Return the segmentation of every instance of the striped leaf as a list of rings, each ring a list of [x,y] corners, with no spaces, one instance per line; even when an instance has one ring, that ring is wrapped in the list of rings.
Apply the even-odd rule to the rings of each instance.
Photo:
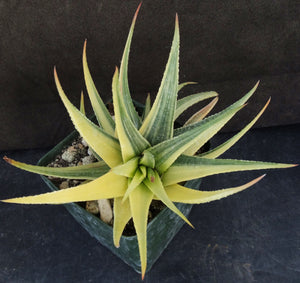
[[[145,106],[142,117],[142,121],[144,121],[144,120],[148,115],[150,111],[151,107],[151,100],[150,93],[148,93],[145,103]]]
[[[110,168],[106,165],[104,161],[95,162],[90,164],[71,167],[47,167],[32,165],[16,161],[6,157],[3,157],[5,161],[16,167],[30,172],[35,173],[42,175],[57,177],[61,178],[74,179],[93,180],[107,173]]]
[[[83,65],[84,77],[87,90],[95,115],[100,126],[103,127],[104,131],[113,136],[114,134],[115,123],[110,114],[108,110],[100,96],[96,88],[88,67],[87,59],[86,54],[86,45],[87,41],[85,40],[82,59]]]
[[[115,75],[114,73],[112,86],[114,107],[115,111],[115,117],[116,129],[121,148],[122,155],[124,163],[132,158],[141,154],[144,150],[150,146],[148,142],[139,132],[135,127],[133,123],[128,115],[124,101],[121,94],[119,90],[118,74],[118,70],[116,67]]]
[[[181,154],[193,144],[200,137],[204,144],[222,128],[225,124],[241,107],[239,107],[235,109],[230,109],[227,111],[223,111],[200,122],[187,127],[185,128],[189,128],[188,131],[184,131],[179,135],[175,136],[174,138],[161,143],[147,150],[155,156],[155,162],[157,170],[161,173],[165,172]]]
[[[129,184],[125,194],[122,201],[125,201],[133,190],[139,186],[142,182],[145,179],[146,175],[144,170],[137,169],[132,179],[129,179]]]
[[[57,76],[56,70],[54,67],[54,75],[57,88],[60,96],[70,116],[75,127],[80,134],[94,151],[105,161],[108,166],[113,167],[121,163],[122,159],[119,142],[115,138],[108,134],[98,127],[88,119],[69,101],[64,92]]]
[[[201,147],[207,141],[224,126],[227,121],[228,121],[233,117],[235,113],[234,112],[231,116],[227,116],[226,121],[224,118],[224,124],[219,124],[220,128],[216,125],[211,129],[213,134],[205,141],[204,142],[203,135],[199,135],[198,137],[190,147],[184,151],[184,154],[189,155],[194,155]],[[230,112],[230,111],[243,106],[252,95],[255,91],[258,85],[258,82],[249,92],[236,102],[224,110],[217,114],[215,115],[221,114],[225,112]],[[176,135],[182,132],[182,131],[186,131],[190,129],[188,128],[193,126],[198,124],[197,123],[190,126],[188,126],[178,129],[174,135]],[[216,115],[209,117],[211,118],[215,116]]]
[[[253,120],[245,127],[239,132],[231,138],[219,146],[207,152],[200,155],[199,156],[206,158],[217,158],[233,146],[239,139],[243,137],[245,133],[249,130],[260,117],[263,113],[269,104],[270,103],[270,99],[269,99],[266,104]]]
[[[205,92],[193,94],[185,97],[177,101],[177,105],[175,113],[175,117],[174,120],[175,120],[187,109],[193,105],[197,103],[206,99],[218,96],[218,93],[217,93],[213,91],[208,91],[210,92]]]
[[[128,81],[128,63],[130,48],[131,43],[135,24],[136,20],[141,4],[140,4],[137,9],[133,19],[127,39],[122,58],[120,68],[120,74],[119,79],[120,91],[125,107],[126,112],[130,118],[132,122],[136,128],[139,128],[141,124],[141,121],[139,116],[135,109],[134,105],[131,98]]]
[[[80,112],[84,115],[85,115],[85,111],[84,96],[83,91],[81,92],[80,107]]]
[[[120,165],[113,168],[112,167],[112,172],[113,172],[118,175],[132,178],[134,176],[135,172],[137,169],[139,163],[139,159],[138,157],[134,157],[125,163]]]
[[[207,159],[195,156],[188,156],[182,155],[176,160],[170,168],[166,171],[162,177],[163,184],[166,186],[185,181],[217,174],[241,171],[258,170],[265,169],[286,168],[296,166],[292,164],[274,163],[270,162],[250,161],[241,160],[225,159]]]
[[[176,106],[178,84],[179,62],[179,35],[178,18],[176,14],[175,30],[171,49],[169,57],[158,93],[151,109],[149,113],[143,123],[140,129],[141,134],[149,141],[151,145],[155,145],[173,136],[173,132],[174,118]]]
[[[188,85],[195,84],[197,84],[197,82],[185,82],[178,85],[178,92],[183,88]]]
[[[169,198],[161,181],[159,175],[156,171],[152,171],[154,172],[154,178],[150,178],[153,180],[151,182],[149,179],[145,179],[143,183],[148,187],[157,198],[163,202],[166,206],[180,217],[188,224],[192,227],[194,226],[190,223],[190,222],[185,216],[174,204]]]
[[[218,101],[218,97],[217,97],[214,99],[207,105],[201,109],[189,118],[184,125],[188,125],[201,121],[206,117],[216,104]]]

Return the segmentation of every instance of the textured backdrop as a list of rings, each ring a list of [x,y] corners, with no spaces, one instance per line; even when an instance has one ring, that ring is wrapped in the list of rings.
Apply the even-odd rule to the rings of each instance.
[[[180,81],[198,81],[199,85],[187,87],[181,96],[197,91],[214,90],[220,93],[220,99],[216,111],[225,107],[250,89],[258,79],[262,81],[256,94],[251,100],[249,104],[225,130],[235,130],[241,127],[256,114],[271,95],[273,101],[257,126],[300,123],[300,61],[299,56],[300,38],[299,7],[296,0],[257,1],[230,0],[226,1],[175,1],[144,0],[138,19],[132,45],[129,70],[130,87],[134,98],[142,103],[147,92],[155,95],[161,79],[171,43],[173,33],[175,13],[179,13],[181,40]],[[119,65],[131,20],[139,1],[135,0],[59,1],[10,1],[0,0],[0,31],[1,35],[0,50],[0,133],[0,150],[52,146],[72,130],[72,126],[56,92],[52,71],[56,64],[61,82],[69,98],[78,106],[81,89],[85,90],[81,62],[81,56],[84,39],[88,39],[87,54],[90,68],[98,89],[105,101],[111,96],[111,79],[115,65]]]

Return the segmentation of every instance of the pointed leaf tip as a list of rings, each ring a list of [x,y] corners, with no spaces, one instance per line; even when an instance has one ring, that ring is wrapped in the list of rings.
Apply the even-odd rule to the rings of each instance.
[[[135,22],[137,17],[142,4],[142,2],[139,3],[141,4],[139,4],[134,16],[133,21],[134,22]]]
[[[258,87],[260,83],[260,80],[258,80],[253,88],[254,90],[255,92]]]
[[[6,156],[5,157],[4,155],[3,160],[5,160],[7,163],[12,164],[13,160],[9,158]]]

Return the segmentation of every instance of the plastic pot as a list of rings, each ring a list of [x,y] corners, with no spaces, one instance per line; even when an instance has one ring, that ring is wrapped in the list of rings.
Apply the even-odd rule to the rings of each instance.
[[[116,255],[133,268],[136,272],[140,273],[140,261],[137,238],[136,236],[122,236],[120,242],[120,247],[116,248],[113,243],[113,231],[112,227],[105,223],[97,217],[89,213],[83,208],[75,203],[63,204],[66,208],[79,224],[103,245],[113,252]],[[149,271],[155,262],[173,238],[183,225],[184,221],[169,209],[165,208],[148,224],[147,231],[147,271]],[[53,161],[57,155],[61,153],[62,149],[70,145],[75,138],[78,137],[78,133],[74,131],[39,160],[38,165],[45,166]],[[186,217],[190,213],[192,206],[191,204],[176,204]],[[196,179],[185,183],[185,186],[194,189],[199,189],[201,179]],[[49,186],[51,190],[59,190],[46,176],[41,176],[45,183]]]

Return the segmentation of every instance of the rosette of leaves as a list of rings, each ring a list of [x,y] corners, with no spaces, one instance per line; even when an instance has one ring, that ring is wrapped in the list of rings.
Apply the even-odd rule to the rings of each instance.
[[[147,263],[147,222],[149,206],[154,199],[159,200],[191,226],[189,220],[179,211],[174,202],[198,204],[220,199],[244,190],[259,181],[264,175],[237,187],[211,191],[199,191],[184,187],[182,182],[211,175],[237,171],[292,167],[294,165],[265,162],[223,159],[218,157],[234,145],[250,128],[261,115],[269,103],[269,101],[249,124],[238,133],[222,144],[208,152],[197,155],[197,151],[221,129],[245,104],[255,91],[257,85],[239,100],[219,113],[205,118],[217,101],[217,93],[213,92],[199,93],[177,100],[177,92],[188,83],[178,84],[179,66],[179,34],[178,19],[176,15],[174,36],[168,60],[158,92],[152,106],[148,95],[143,115],[139,116],[135,108],[130,94],[127,77],[129,52],[138,9],[131,25],[120,67],[115,70],[112,83],[114,118],[110,115],[95,86],[88,67],[86,55],[86,41],[83,52],[83,71],[87,90],[98,124],[94,123],[85,116],[84,111],[80,111],[69,101],[62,88],[55,69],[54,74],[57,89],[76,129],[92,149],[99,161],[95,163],[73,167],[58,168],[44,167],[25,164],[5,157],[6,161],[15,166],[28,171],[44,175],[73,179],[82,179],[88,182],[72,188],[36,195],[3,200],[4,202],[26,204],[57,204],[105,199],[114,199],[113,239],[115,246],[119,247],[119,241],[126,224],[132,217],[138,240],[142,278],[145,274]],[[192,105],[207,98],[214,98],[212,102],[192,116],[182,127],[174,129],[174,122],[180,114]]]

